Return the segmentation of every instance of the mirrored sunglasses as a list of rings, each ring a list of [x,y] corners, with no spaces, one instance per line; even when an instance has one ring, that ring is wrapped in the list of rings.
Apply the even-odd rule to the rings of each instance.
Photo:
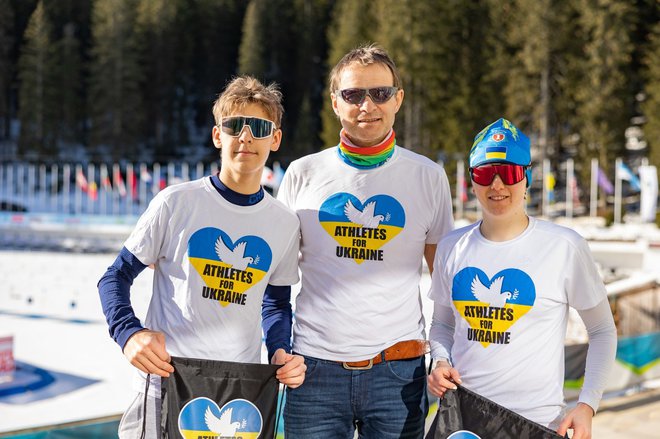
[[[512,185],[518,183],[524,179],[527,166],[511,164],[495,164],[497,165],[486,164],[486,165],[470,168],[470,173],[472,181],[479,185],[486,186],[490,185],[493,181],[496,175],[499,175],[503,183],[507,185]]]
[[[376,87],[367,89],[363,88],[351,88],[340,90],[339,93],[344,101],[351,104],[358,105],[362,104],[368,95],[375,104],[381,104],[387,102],[398,91],[398,87]]]
[[[275,123],[269,120],[257,117],[237,116],[222,117],[221,128],[224,133],[234,137],[238,137],[246,125],[247,125],[254,139],[261,139],[269,137],[275,131]]]

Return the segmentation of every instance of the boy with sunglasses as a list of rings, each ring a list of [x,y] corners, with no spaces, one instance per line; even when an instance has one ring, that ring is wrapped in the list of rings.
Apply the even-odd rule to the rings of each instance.
[[[387,53],[377,46],[364,46],[347,53],[332,70],[330,80],[332,105],[342,125],[337,146],[295,161],[287,169],[278,197],[297,212],[301,222],[301,260],[302,286],[296,301],[296,317],[294,325],[294,351],[303,355],[310,371],[303,386],[288,390],[284,415],[286,438],[332,438],[353,439],[356,427],[361,438],[422,438],[427,410],[425,359],[427,345],[419,289],[423,257],[431,268],[437,240],[453,227],[450,190],[443,168],[429,159],[397,145],[392,124],[405,96],[396,67]]]
[[[470,173],[475,194],[483,212],[481,221],[448,234],[438,243],[430,295],[435,303],[430,336],[433,358],[438,362],[428,380],[430,391],[441,397],[458,383],[533,421],[555,430],[563,436],[570,427],[574,430],[573,439],[591,438],[591,422],[603,392],[616,352],[616,330],[604,287],[585,240],[574,231],[527,215],[525,209],[526,192],[531,182],[530,140],[508,120],[500,119],[485,128],[476,136],[469,155]],[[564,346],[569,306],[577,309],[587,328],[589,339],[584,384],[576,407],[566,412],[563,398]]]
[[[277,372],[278,381],[292,388],[302,384],[306,367],[302,357],[290,354],[291,317],[290,286],[298,281],[299,222],[296,215],[264,191],[260,184],[262,172],[270,152],[279,149],[282,133],[279,127],[282,115],[281,94],[274,84],[265,87],[256,79],[245,76],[234,79],[214,103],[213,112],[216,123],[212,131],[213,144],[221,151],[221,168],[219,174],[168,187],[157,195],[144,213],[113,264],[98,283],[103,310],[109,325],[110,333],[132,365],[140,371],[136,381],[137,396],[122,418],[118,435],[123,438],[134,438],[145,432],[147,438],[160,437],[160,377],[168,377],[174,370],[169,362],[170,356],[252,363],[260,363],[262,331],[259,322],[263,307],[263,325],[270,363],[283,365]],[[153,291],[144,327],[135,315],[130,303],[130,286],[134,278],[149,265],[154,265]]]

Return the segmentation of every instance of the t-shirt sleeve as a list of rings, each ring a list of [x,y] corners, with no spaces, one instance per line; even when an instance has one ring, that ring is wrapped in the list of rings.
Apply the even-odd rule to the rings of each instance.
[[[279,286],[287,286],[296,284],[299,280],[298,264],[299,254],[300,230],[299,225],[292,235],[288,246],[281,260],[271,275],[269,282],[270,285]]]
[[[453,217],[453,211],[450,188],[447,176],[444,170],[440,167],[437,187],[434,189],[438,192],[435,195],[436,205],[434,218],[426,238],[425,244],[437,244],[440,239],[454,228]]]
[[[451,302],[451,288],[448,284],[449,280],[448,279],[443,266],[444,264],[444,258],[441,254],[442,247],[440,244],[435,253],[433,272],[431,278],[431,286],[428,294],[428,298],[445,306],[450,306]]]
[[[292,194],[292,182],[294,171],[291,165],[287,170],[280,185],[278,189],[277,195],[277,199],[283,203],[283,204],[291,209],[294,209],[294,206]]]
[[[148,207],[138,220],[136,226],[126,241],[124,247],[138,259],[142,264],[147,265],[153,264],[158,260],[167,228],[167,223],[168,219],[165,213],[167,208],[163,192],[160,192],[150,203]]]
[[[607,297],[606,289],[597,268],[587,243],[582,237],[577,236],[572,242],[574,250],[570,255],[570,260],[567,266],[567,273],[565,283],[565,289],[567,296],[569,305],[578,310],[590,309],[594,307],[605,298]]]

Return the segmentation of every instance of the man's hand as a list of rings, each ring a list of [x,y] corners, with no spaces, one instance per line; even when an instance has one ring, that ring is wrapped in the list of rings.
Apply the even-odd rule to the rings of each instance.
[[[297,388],[303,383],[307,367],[304,363],[304,357],[287,353],[284,349],[281,348],[276,350],[271,360],[271,364],[282,365],[276,372],[276,377],[279,381],[281,383],[291,388]]]
[[[568,429],[573,429],[572,439],[591,439],[592,435],[592,421],[594,414],[593,409],[588,405],[584,403],[578,403],[576,407],[569,411],[565,418],[562,421],[557,431],[558,435],[565,436]]]
[[[161,332],[144,329],[133,334],[128,340],[124,347],[123,352],[125,356],[133,366],[146,373],[154,374],[163,377],[169,377],[170,373],[174,372],[173,366],[169,364],[170,356],[165,347],[165,335]]]
[[[451,366],[447,361],[439,361],[431,373],[428,378],[428,388],[431,393],[442,398],[447,390],[456,390],[457,388],[455,383],[461,384],[460,375],[456,369]]]

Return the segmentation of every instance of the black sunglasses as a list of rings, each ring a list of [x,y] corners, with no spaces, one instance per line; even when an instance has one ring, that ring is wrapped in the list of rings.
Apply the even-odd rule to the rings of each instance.
[[[381,104],[387,102],[398,91],[398,87],[390,87],[384,86],[382,87],[376,87],[367,89],[365,88],[351,88],[340,90],[338,91],[344,101],[351,104],[358,105],[363,103],[368,95],[375,104]]]
[[[275,129],[275,123],[269,120],[257,117],[239,116],[222,117],[221,127],[222,131],[227,134],[234,137],[238,137],[246,125],[247,125],[254,139],[261,139],[269,137]]]

